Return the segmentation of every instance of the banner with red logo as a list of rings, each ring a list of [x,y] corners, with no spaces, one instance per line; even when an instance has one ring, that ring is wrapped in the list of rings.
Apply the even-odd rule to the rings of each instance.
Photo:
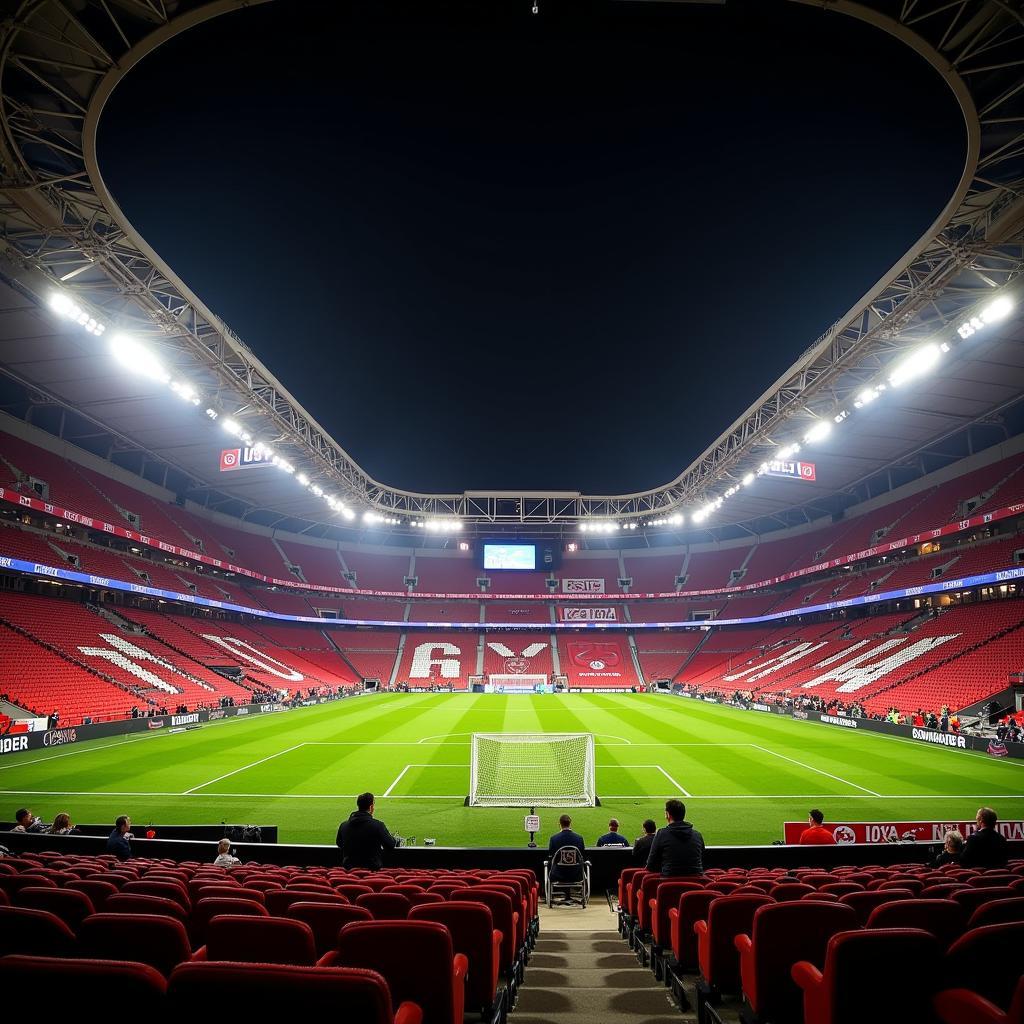
[[[559,614],[562,621],[567,622],[617,622],[617,610],[613,607],[575,606],[559,607]]]
[[[627,669],[629,659],[621,644],[617,641],[597,642],[582,640],[566,643],[566,649],[572,670],[571,674],[577,682],[584,683],[590,680],[620,680],[625,684],[635,682],[633,672]]]
[[[957,830],[966,838],[977,829],[974,820],[967,822],[960,821],[892,822],[824,822],[824,827],[832,832],[837,844],[882,844],[902,842],[943,843],[948,830]],[[1016,820],[998,821],[996,829],[1010,841],[1024,841],[1024,821]],[[784,840],[787,845],[798,844],[802,834],[809,827],[807,822],[784,822]]]
[[[242,447],[222,450],[220,456],[220,472],[226,472],[249,468],[264,467],[270,465],[270,461],[265,455],[262,449],[251,447]]]
[[[769,461],[766,476],[799,479],[811,482],[816,481],[816,464],[806,462],[783,460]]]

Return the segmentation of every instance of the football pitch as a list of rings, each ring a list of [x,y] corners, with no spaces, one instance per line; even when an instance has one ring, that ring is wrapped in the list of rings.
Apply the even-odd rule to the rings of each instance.
[[[615,815],[630,841],[640,833],[643,818],[664,822],[663,800],[678,796],[710,845],[768,843],[781,839],[784,820],[804,820],[810,807],[820,807],[830,820],[970,820],[981,803],[994,806],[1002,818],[1024,818],[1024,762],[658,695],[393,695],[387,694],[210,725],[184,732],[134,735],[9,756],[0,761],[0,817],[9,819],[22,804],[46,820],[65,810],[76,821],[98,823],[129,813],[138,832],[148,822],[171,824],[220,823],[279,825],[281,842],[333,844],[338,823],[354,808],[354,795],[369,789],[377,795],[377,816],[403,837],[434,837],[438,846],[525,846],[522,808],[463,807],[469,789],[471,733],[594,733],[597,789],[602,806],[570,809],[576,828],[592,843]],[[559,808],[540,808],[543,838],[556,829]]]

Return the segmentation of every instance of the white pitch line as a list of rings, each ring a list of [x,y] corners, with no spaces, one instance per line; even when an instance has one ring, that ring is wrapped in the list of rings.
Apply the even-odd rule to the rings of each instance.
[[[412,765],[408,764],[405,767],[387,790],[383,794],[384,798],[388,797],[393,790],[401,780]]]
[[[684,789],[679,783],[660,766],[656,765],[657,766],[650,766],[658,769],[666,778],[673,785],[684,795],[688,797],[693,795]]]
[[[9,769],[39,763],[43,763],[60,758],[80,754],[106,749],[117,746],[121,746],[144,739],[154,738],[151,733],[143,733],[142,735],[128,739],[121,740],[115,743],[104,744],[100,746],[92,747],[85,746],[44,757],[31,760],[20,760],[0,765],[0,770]],[[157,735],[170,735],[169,732]]]
[[[844,784],[860,790],[875,797],[879,797],[881,795],[868,788],[852,782],[810,765],[796,760],[771,749],[754,744],[751,745],[757,749],[809,770],[825,776]]]
[[[300,748],[306,744],[300,743],[291,747],[248,764],[242,766],[214,779],[186,790],[180,795],[185,796],[193,794],[197,791],[229,777]]]

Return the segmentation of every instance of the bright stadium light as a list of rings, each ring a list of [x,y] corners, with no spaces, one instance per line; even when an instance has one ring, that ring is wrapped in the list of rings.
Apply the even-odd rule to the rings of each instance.
[[[832,423],[827,420],[819,420],[808,430],[804,436],[804,444],[808,443],[812,444],[824,440],[831,432],[833,428]]]
[[[200,403],[200,399],[198,394],[192,386],[184,382],[177,381],[171,384],[171,390],[183,400],[191,403],[197,407]]]
[[[222,421],[222,427],[225,431],[233,436],[239,436],[242,432],[242,427],[234,420],[229,418]]]
[[[702,523],[706,517],[707,513],[706,513],[705,509],[699,509],[693,513],[691,517],[695,523]]]
[[[745,474],[742,480],[743,486],[748,487],[754,483],[756,476],[754,472],[749,472]]]
[[[310,485],[310,480],[308,476],[304,473],[299,472],[296,476],[296,480],[301,486],[306,487]]]
[[[1014,308],[1014,302],[1007,296],[1000,296],[982,309],[979,314],[973,316],[958,327],[958,334],[965,340],[989,325],[1006,318]]]
[[[96,336],[102,335],[106,329],[106,325],[93,317],[79,306],[65,294],[60,292],[55,292],[50,295],[49,304],[52,310],[59,315],[81,326],[88,332]]]
[[[682,525],[684,521],[684,517],[682,513],[674,513],[669,519],[669,523],[672,525]]]
[[[800,451],[800,445],[797,443],[791,443],[778,451],[776,456],[779,461],[784,461],[789,459]]]
[[[170,376],[159,361],[147,348],[125,334],[117,334],[110,339],[110,349],[115,358],[122,364],[135,372],[165,384],[170,382]]]
[[[938,344],[929,343],[919,347],[899,362],[890,373],[889,378],[890,385],[897,387],[909,381],[927,374],[934,368],[941,358],[943,349]]]

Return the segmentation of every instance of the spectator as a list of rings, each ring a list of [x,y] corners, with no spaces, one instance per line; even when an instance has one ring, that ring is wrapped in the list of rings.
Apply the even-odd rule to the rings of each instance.
[[[652,819],[648,819],[643,822],[644,834],[635,841],[633,848],[633,862],[642,866],[646,866],[651,848],[657,828],[655,821]]]
[[[107,852],[116,855],[120,861],[130,859],[131,853],[130,841],[133,837],[130,828],[131,823],[129,817],[123,815],[116,818],[114,830],[109,835],[106,846]]]
[[[580,854],[579,860],[581,864],[585,853],[585,844],[582,836],[571,829],[571,817],[567,814],[562,814],[559,819],[560,831],[550,837],[548,850],[549,860],[553,860],[554,854],[563,847],[568,846],[576,847]],[[562,881],[571,880],[566,878],[564,871],[560,871],[553,863],[550,870],[550,877],[552,881]]]
[[[809,812],[808,821],[809,827],[800,835],[799,845],[835,845],[835,839],[832,831],[823,826],[824,815],[819,809],[813,809]]]
[[[231,843],[229,839],[223,837],[218,844],[218,854],[214,862],[214,866],[230,869],[241,863],[239,858],[232,856],[230,852]]]
[[[21,808],[16,811],[16,824],[11,831],[22,833],[40,833],[46,831],[46,826],[42,823],[38,817],[33,816],[30,810],[25,808]]]
[[[960,861],[961,866],[965,868],[986,868],[1006,866],[1008,858],[1007,839],[997,831],[996,826],[998,820],[996,812],[992,808],[983,807],[978,810],[976,817],[977,830],[966,839]]]
[[[65,812],[61,812],[55,816],[54,820],[51,826],[48,830],[48,834],[60,835],[77,834],[77,828],[71,823],[69,814]]]
[[[685,805],[677,799],[669,799],[665,806],[667,826],[658,831],[652,843],[647,865],[647,872],[660,872],[663,877],[703,875],[703,854],[705,847],[702,835],[689,823],[685,821]]]
[[[618,819],[612,818],[608,824],[609,831],[597,839],[596,847],[613,846],[629,846],[628,840],[618,832],[619,824]]]
[[[939,867],[948,864],[960,864],[961,857],[964,845],[964,839],[962,833],[958,830],[948,830],[945,834],[943,851],[932,861],[932,866]]]
[[[338,827],[337,844],[342,853],[342,862],[345,869],[358,868],[377,870],[383,867],[382,850],[395,848],[397,843],[384,824],[374,819],[374,794],[367,792],[357,797],[357,809]]]

